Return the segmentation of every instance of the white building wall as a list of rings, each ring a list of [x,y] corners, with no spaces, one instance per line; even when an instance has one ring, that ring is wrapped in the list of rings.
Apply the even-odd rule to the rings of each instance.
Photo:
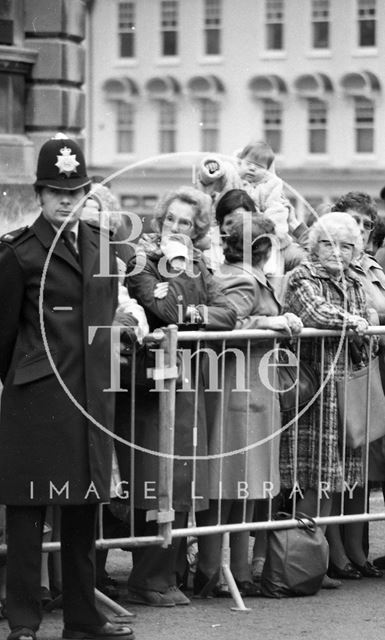
[[[182,86],[182,94],[176,98],[177,110],[177,152],[200,151],[200,106],[187,93],[187,83],[195,75],[219,77],[225,88],[221,102],[219,151],[229,155],[253,138],[263,137],[262,102],[252,98],[247,84],[253,76],[276,74],[286,82],[289,91],[283,97],[283,133],[282,153],[277,156],[278,171],[300,190],[312,189],[311,195],[326,199],[340,194],[342,188],[363,189],[376,196],[385,179],[385,2],[377,0],[377,48],[358,50],[356,27],[356,0],[331,0],[331,47],[326,51],[311,50],[311,0],[285,0],[285,51],[268,52],[265,48],[264,0],[222,0],[222,54],[217,57],[203,56],[203,0],[180,0],[179,55],[169,60],[160,56],[160,0],[136,0],[136,56],[134,60],[118,58],[118,0],[95,0],[89,22],[89,95],[92,99],[88,106],[89,122],[87,137],[89,143],[88,156],[95,172],[107,172],[131,162],[139,161],[158,153],[158,106],[146,95],[145,86],[149,78],[173,76]],[[340,83],[345,73],[371,71],[381,82],[381,92],[374,96],[376,104],[376,147],[373,155],[356,154],[354,150],[354,100],[345,95]],[[301,74],[322,73],[329,77],[333,86],[332,93],[321,96],[329,104],[328,153],[321,156],[309,154],[307,148],[307,100],[297,95],[294,82]],[[139,95],[135,102],[137,110],[134,153],[126,156],[116,153],[116,104],[107,100],[102,88],[105,80],[126,76],[138,84]],[[157,182],[163,188],[184,177],[173,171]],[[120,180],[118,187],[119,192],[134,188],[133,184],[126,185]]]

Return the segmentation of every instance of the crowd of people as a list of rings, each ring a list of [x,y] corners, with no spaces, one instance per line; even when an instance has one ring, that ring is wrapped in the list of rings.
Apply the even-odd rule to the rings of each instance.
[[[45,143],[40,151],[35,189],[42,212],[33,225],[2,236],[0,245],[2,316],[0,320],[0,371],[3,387],[0,428],[0,501],[7,509],[7,570],[5,598],[10,631],[8,640],[34,640],[42,618],[42,599],[49,597],[46,561],[40,554],[42,538],[55,527],[61,539],[60,591],[62,596],[65,638],[134,638],[131,628],[109,622],[95,604],[94,585],[115,596],[105,568],[106,552],[99,552],[95,563],[95,535],[98,504],[111,498],[111,477],[129,486],[135,512],[133,532],[125,520],[127,535],[148,536],[157,535],[159,468],[159,396],[151,379],[139,382],[139,365],[154,367],[153,352],[143,342],[147,334],[173,323],[182,331],[275,330],[277,337],[231,338],[225,343],[206,339],[197,357],[193,340],[182,346],[191,353],[187,380],[180,360],[182,382],[175,395],[175,434],[173,468],[173,528],[186,528],[192,516],[197,526],[263,521],[278,505],[294,503],[294,509],[311,516],[324,516],[365,512],[368,480],[377,484],[385,482],[385,450],[382,438],[370,443],[370,451],[346,446],[342,436],[336,386],[353,364],[349,350],[340,349],[340,337],[301,338],[301,361],[312,368],[322,390],[296,420],[282,413],[279,391],[263,373],[281,345],[294,352],[303,328],[348,330],[352,349],[361,350],[364,363],[377,353],[384,370],[384,344],[373,337],[368,350],[367,328],[385,323],[385,272],[373,254],[383,255],[381,229],[375,202],[368,194],[353,191],[343,195],[309,227],[298,218],[274,169],[274,154],[266,142],[249,142],[232,162],[210,155],[201,162],[196,186],[182,186],[164,194],[156,205],[152,233],[141,234],[136,245],[124,245],[125,227],[112,192],[102,185],[91,186],[82,151],[73,140],[60,136]],[[133,566],[126,585],[130,603],[161,607],[188,605],[186,539],[176,537],[168,547],[146,545],[132,549]],[[340,579],[381,578],[383,562],[368,561],[368,533],[362,521],[324,527],[331,555],[324,588],[338,588]],[[259,596],[258,584],[266,552],[266,532],[257,530],[250,563],[250,533],[246,528],[230,535],[231,569],[242,596]],[[219,583],[222,536],[212,532],[198,537],[198,555],[192,590],[196,597],[223,596]],[[118,347],[121,376],[130,391],[112,388],[113,346]],[[218,367],[212,385],[212,354]],[[114,344],[115,328],[120,332],[120,344]],[[113,448],[112,430],[120,437]],[[107,509],[114,528],[117,520]],[[134,450],[122,443],[134,441]]]

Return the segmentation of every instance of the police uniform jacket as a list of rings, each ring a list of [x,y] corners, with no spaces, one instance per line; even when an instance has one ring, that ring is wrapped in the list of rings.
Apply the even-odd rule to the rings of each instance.
[[[60,238],[54,247],[48,263],[47,258],[56,236],[54,229],[41,214],[31,227],[3,236],[0,244],[0,376],[4,386],[3,390],[0,423],[0,503],[11,505],[62,504],[79,504],[109,499],[112,438],[100,428],[111,429],[113,424],[114,394],[103,390],[110,388],[110,333],[108,329],[89,330],[93,326],[111,326],[117,301],[117,278],[93,276],[100,272],[99,255],[99,231],[80,220],[78,238],[80,265]],[[115,272],[115,258],[110,256],[110,273]]]

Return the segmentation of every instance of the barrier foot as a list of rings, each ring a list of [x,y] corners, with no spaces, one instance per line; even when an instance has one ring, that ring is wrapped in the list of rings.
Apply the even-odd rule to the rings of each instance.
[[[135,618],[136,614],[127,610],[116,602],[108,597],[99,590],[95,588],[95,593],[96,599],[113,611],[114,614],[120,618],[124,617]]]
[[[135,618],[136,614],[129,611],[117,603],[95,588],[95,595],[97,600],[111,609],[115,615],[121,618],[124,617]],[[57,608],[62,608],[62,594],[53,599],[49,604],[45,606],[45,611],[50,612]]]
[[[231,571],[229,566],[226,564],[222,564],[221,567],[223,574],[229,588],[229,590],[234,601],[236,606],[231,608],[232,611],[250,612],[252,610],[246,607],[241,596],[238,588]]]

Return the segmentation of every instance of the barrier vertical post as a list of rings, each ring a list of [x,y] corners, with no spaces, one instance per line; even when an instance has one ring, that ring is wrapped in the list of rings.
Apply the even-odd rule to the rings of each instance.
[[[163,350],[164,366],[163,371],[153,377],[163,380],[163,390],[159,391],[159,452],[167,454],[159,457],[158,517],[159,535],[164,537],[163,547],[169,546],[172,541],[172,523],[174,519],[174,511],[172,507],[173,493],[173,465],[175,418],[175,409],[176,379],[178,375],[177,366],[177,325],[170,325],[164,331],[164,336],[159,347]]]

